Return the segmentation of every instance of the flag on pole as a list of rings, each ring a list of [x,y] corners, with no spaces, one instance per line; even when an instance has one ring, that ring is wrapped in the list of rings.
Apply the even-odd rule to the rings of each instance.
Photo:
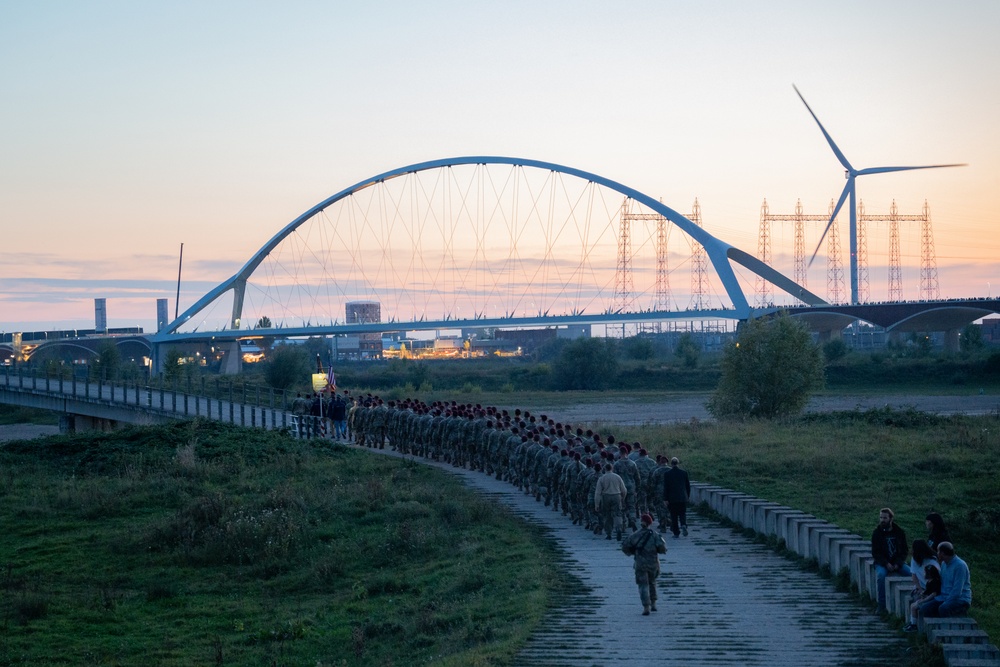
[[[327,377],[327,384],[330,390],[336,392],[336,382],[334,370],[331,366],[328,372]]]

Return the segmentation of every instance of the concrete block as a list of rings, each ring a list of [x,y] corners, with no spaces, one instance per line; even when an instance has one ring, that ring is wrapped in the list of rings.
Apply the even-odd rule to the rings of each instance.
[[[742,515],[742,507],[740,504],[743,500],[750,499],[754,497],[740,492],[731,492],[722,494],[721,514],[733,521],[739,522]]]
[[[697,505],[703,502],[709,502],[707,500],[709,493],[712,489],[718,489],[719,487],[710,484],[697,482],[691,482],[691,492],[690,501],[692,505]]]
[[[851,558],[851,554],[857,552],[862,552],[869,558],[871,553],[870,542],[866,541],[858,541],[848,540],[840,543],[837,550],[836,573],[845,568],[852,570]],[[852,574],[851,581],[856,584],[856,580]],[[831,569],[835,564],[831,562]]]
[[[753,521],[752,508],[753,504],[761,502],[761,499],[748,495],[743,495],[745,496],[733,499],[733,520],[741,525],[745,528],[753,528]]]
[[[800,511],[794,510],[791,512],[777,513],[776,522],[776,529],[778,537],[785,540],[786,545],[796,544],[797,540],[797,521],[803,519],[816,519],[811,515]]]
[[[957,660],[992,660],[1000,662],[1000,650],[995,645],[985,643],[981,644],[946,644],[942,646],[945,662],[950,665]]]
[[[886,606],[889,613],[904,619],[907,619],[909,611],[909,603],[910,593],[913,587],[912,578],[909,576],[891,576],[886,577],[885,581],[886,595]]]
[[[782,507],[780,504],[768,501],[759,500],[754,502],[748,503],[747,511],[752,513],[752,527],[759,533],[767,535],[766,514],[766,510]]]
[[[828,541],[828,561],[831,572],[835,575],[841,571],[845,567],[849,568],[850,566],[845,549],[848,547],[861,548],[866,546],[870,549],[870,542],[856,536],[850,535],[846,535],[839,537],[831,537]]]
[[[855,550],[850,552],[850,561],[851,581],[858,587],[859,593],[872,599],[876,599],[875,582],[875,571],[869,548],[861,550]]]
[[[813,541],[812,538],[813,532],[824,529],[835,529],[836,527],[826,521],[819,519],[812,519],[798,522],[798,533],[793,550],[805,559],[814,558],[818,560],[818,545],[814,550],[811,546]]]
[[[989,639],[988,635],[985,631],[978,629],[965,629],[957,630],[946,628],[934,628],[927,631],[928,641],[933,644],[989,644]]]
[[[946,628],[961,630],[967,630],[978,629],[978,625],[975,620],[969,617],[950,617],[946,618],[938,617],[923,618],[921,622],[924,630],[928,631],[933,628],[941,629]]]
[[[710,505],[714,511],[729,519],[729,512],[731,508],[731,502],[727,504],[727,500],[734,495],[746,495],[739,492],[728,489],[718,489],[713,492]]]
[[[766,535],[779,537],[779,530],[778,526],[780,517],[787,513],[798,512],[798,510],[794,510],[786,506],[779,505],[774,507],[765,508],[764,513],[765,530],[763,531]]]
[[[832,564],[833,558],[833,553],[836,549],[837,541],[839,539],[851,538],[858,541],[862,539],[860,536],[855,535],[844,529],[835,528],[827,531],[817,531],[815,534],[818,544],[817,552],[818,554],[818,560],[821,566],[829,566],[834,575],[839,569],[835,570]]]

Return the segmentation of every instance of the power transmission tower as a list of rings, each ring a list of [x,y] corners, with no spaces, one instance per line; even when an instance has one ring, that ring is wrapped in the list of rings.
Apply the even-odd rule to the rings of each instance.
[[[665,311],[670,309],[671,293],[669,281],[667,243],[668,238],[667,221],[663,216],[656,215],[657,228],[656,251],[657,256],[656,273],[656,309]]]
[[[857,244],[858,252],[857,256],[858,278],[858,299],[859,303],[864,303],[868,302],[870,295],[869,270],[867,240],[867,218],[865,215],[863,201],[859,201],[857,220]]]
[[[651,221],[656,223],[656,241],[655,310],[670,310],[671,292],[669,281],[667,244],[668,238],[668,220],[658,213],[639,213],[632,210],[633,200],[626,198],[623,203],[621,215],[624,224],[619,239],[618,275],[616,275],[616,304],[622,308],[633,305],[634,299],[629,300],[628,305],[619,295],[619,289],[628,289],[630,295],[633,288],[631,272],[631,256],[625,259],[622,254],[627,252],[631,255],[631,246],[630,239],[627,247],[621,242],[624,234],[631,236],[631,223],[638,221]]]
[[[895,200],[893,200],[888,218],[890,235],[889,242],[889,252],[888,297],[889,301],[901,301],[902,279],[900,244],[898,210]]]
[[[615,304],[621,312],[628,312],[632,310],[633,302],[632,254],[631,237],[631,226],[632,218],[629,209],[630,198],[625,198],[621,208],[619,236],[618,241],[618,253],[615,288]]]
[[[692,278],[691,301],[690,307],[694,310],[704,310],[709,289],[706,254],[703,245],[692,238]],[[690,220],[699,227],[702,227],[702,222],[700,206],[697,197],[693,205]]]
[[[797,199],[794,217],[794,280],[802,287],[807,287],[807,267],[805,259],[804,228],[804,224],[805,218],[800,199]]]
[[[920,282],[920,300],[940,300],[940,293],[929,206],[925,199],[921,224],[921,259]]]
[[[765,198],[762,204],[760,216],[757,259],[770,266],[772,257],[771,250],[771,219],[767,202]],[[766,308],[773,300],[773,294],[770,282],[758,275],[755,281],[755,308]]]
[[[916,215],[900,215],[894,199],[888,215],[873,215],[865,213],[863,206],[859,206],[859,236],[865,222],[888,222],[889,229],[888,301],[902,301],[902,276],[900,244],[900,222],[919,222],[921,226],[921,273],[920,298],[929,300],[939,298],[939,288],[931,227],[929,207],[926,202],[922,214]],[[864,262],[865,269],[864,276],[867,285],[867,247],[865,247]],[[859,276],[862,257],[859,256]]]
[[[806,222],[828,222],[833,210],[825,214],[805,214],[799,198],[793,215],[771,214],[765,198],[761,211],[760,232],[758,244],[758,258],[770,265],[771,254],[770,245],[772,222],[792,222],[794,226],[794,281],[803,287],[807,287],[807,272],[808,266],[806,260],[804,235]],[[772,285],[758,276],[755,287],[755,307],[764,307],[771,304]],[[766,242],[767,260],[763,255]]]
[[[827,298],[833,304],[843,303],[844,280],[839,237],[839,226],[836,218],[830,224],[828,239]],[[833,214],[834,204],[832,200],[827,218]]]

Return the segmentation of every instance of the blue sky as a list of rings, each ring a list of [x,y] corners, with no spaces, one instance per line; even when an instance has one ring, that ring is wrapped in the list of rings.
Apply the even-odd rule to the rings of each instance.
[[[809,211],[823,211],[843,186],[843,171],[793,90],[797,86],[855,167],[968,162],[968,168],[871,176],[859,182],[858,192],[870,212],[886,212],[894,198],[902,213],[918,213],[926,198],[931,205],[942,296],[984,296],[1000,287],[1000,248],[994,202],[1000,181],[1000,40],[1000,2],[681,3],[677,2],[382,2],[143,2],[2,2],[0,8],[0,202],[4,236],[0,249],[0,330],[93,325],[93,297],[107,297],[111,325],[152,325],[157,297],[173,298],[179,245],[186,244],[182,308],[231,274],[259,247],[299,213],[351,183],[403,164],[456,155],[513,155],[571,165],[625,183],[685,212],[698,197],[708,231],[754,254],[761,201],[766,197],[772,211],[791,213],[798,198]]]

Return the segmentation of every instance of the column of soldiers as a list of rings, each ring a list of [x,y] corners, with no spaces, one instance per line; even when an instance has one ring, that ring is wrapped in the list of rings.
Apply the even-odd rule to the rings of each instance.
[[[606,528],[595,506],[595,490],[607,464],[623,480],[627,492],[622,506],[617,537],[621,541],[623,526],[635,529],[638,517],[644,513],[655,514],[663,531],[669,523],[663,493],[663,476],[668,469],[666,457],[657,456],[653,461],[638,442],[629,444],[617,443],[612,435],[604,442],[599,434],[557,422],[543,414],[537,416],[519,409],[509,411],[487,406],[438,401],[428,404],[418,400],[384,401],[380,397],[369,395],[355,398],[348,412],[348,437],[360,446],[382,449],[387,445],[393,450],[483,472],[514,485],[524,493],[571,518],[573,523],[599,534]]]

